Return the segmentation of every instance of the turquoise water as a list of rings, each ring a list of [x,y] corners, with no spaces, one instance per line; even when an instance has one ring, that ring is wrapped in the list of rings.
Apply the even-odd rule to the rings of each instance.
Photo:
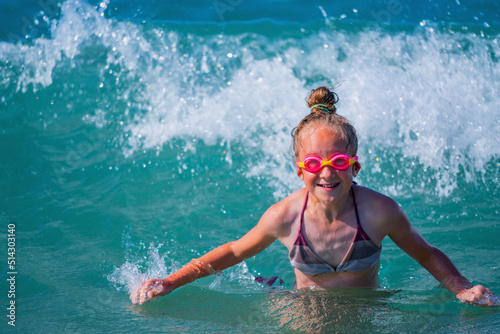
[[[270,205],[302,186],[295,173],[290,150],[290,131],[307,112],[304,101],[310,89],[323,85],[336,86],[340,97],[339,112],[350,119],[358,129],[362,169],[356,181],[395,198],[424,237],[445,252],[468,279],[500,293],[499,247],[500,87],[499,4],[484,1],[428,2],[366,2],[230,1],[46,1],[1,1],[0,6],[0,173],[1,271],[2,333],[203,332],[296,332],[492,333],[500,328],[499,309],[484,309],[458,303],[423,269],[388,240],[384,241],[380,273],[381,289],[374,291],[344,289],[325,292],[297,292],[290,290],[294,279],[285,248],[279,243],[220,275],[205,278],[141,307],[129,303],[129,289],[146,277],[165,276],[222,243],[242,237]],[[255,275],[282,277],[285,287],[273,290],[253,281]],[[15,254],[9,251],[8,229],[14,227]],[[8,324],[10,302],[15,301],[15,327]],[[7,267],[9,252],[16,260],[14,268]],[[15,275],[14,287],[6,280]]]

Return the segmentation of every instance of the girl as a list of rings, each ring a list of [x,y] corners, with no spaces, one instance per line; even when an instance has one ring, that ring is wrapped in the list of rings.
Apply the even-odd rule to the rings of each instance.
[[[293,193],[267,210],[256,226],[240,239],[223,245],[192,261],[176,272],[163,279],[149,279],[133,291],[130,297],[133,303],[141,304],[155,297],[163,296],[188,283],[232,266],[261,252],[277,239],[287,247],[296,278],[294,288],[300,289],[308,287],[323,289],[338,287],[377,287],[378,281],[379,261],[382,241],[387,235],[404,251],[417,261],[462,302],[486,306],[499,306],[498,298],[488,289],[480,285],[474,286],[462,276],[446,255],[430,244],[414,229],[398,204],[390,198],[353,182],[361,167],[356,155],[358,143],[355,129],[347,119],[337,114],[335,105],[338,99],[335,93],[324,87],[312,91],[307,101],[311,113],[302,120],[292,134],[298,176],[304,181],[305,187]]]

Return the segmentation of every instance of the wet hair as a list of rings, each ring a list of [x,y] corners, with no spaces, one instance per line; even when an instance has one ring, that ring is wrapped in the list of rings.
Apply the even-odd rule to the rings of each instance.
[[[293,140],[293,149],[296,159],[298,159],[303,133],[312,126],[323,125],[327,126],[337,131],[342,139],[346,142],[346,152],[352,156],[356,155],[358,146],[358,142],[355,128],[350,123],[345,117],[337,114],[337,110],[335,105],[338,101],[338,95],[327,87],[320,87],[312,90],[308,98],[306,99],[307,105],[310,109],[310,113],[301,120],[297,127],[293,129],[291,133]]]

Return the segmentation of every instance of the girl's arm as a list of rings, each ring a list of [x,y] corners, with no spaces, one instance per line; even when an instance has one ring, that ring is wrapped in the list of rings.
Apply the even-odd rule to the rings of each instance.
[[[446,289],[455,295],[462,302],[484,306],[500,306],[499,297],[494,295],[489,289],[479,285],[473,286],[458,270],[448,257],[441,251],[437,248],[429,244],[421,235],[410,223],[403,211],[397,206],[398,213],[392,217],[392,230],[388,235],[395,243],[399,247],[414,259],[433,275]]]
[[[131,293],[130,298],[134,304],[141,304],[153,298],[171,293],[172,291],[197,279],[207,276],[235,265],[242,261],[259,253],[269,246],[276,238],[276,233],[275,229],[277,216],[275,210],[269,209],[263,216],[257,225],[239,240],[227,243],[216,248],[202,256],[198,259],[194,259],[177,271],[163,279],[149,279],[144,282]]]

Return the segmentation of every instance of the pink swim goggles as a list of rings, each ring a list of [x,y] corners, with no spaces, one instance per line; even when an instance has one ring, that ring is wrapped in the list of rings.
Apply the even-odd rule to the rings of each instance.
[[[326,166],[330,166],[335,169],[340,170],[345,170],[351,165],[358,161],[358,156],[352,157],[348,155],[343,153],[334,155],[330,160],[324,161],[319,157],[315,155],[306,156],[303,162],[296,162],[296,167],[302,168],[311,173],[315,173],[322,169],[322,167]]]

